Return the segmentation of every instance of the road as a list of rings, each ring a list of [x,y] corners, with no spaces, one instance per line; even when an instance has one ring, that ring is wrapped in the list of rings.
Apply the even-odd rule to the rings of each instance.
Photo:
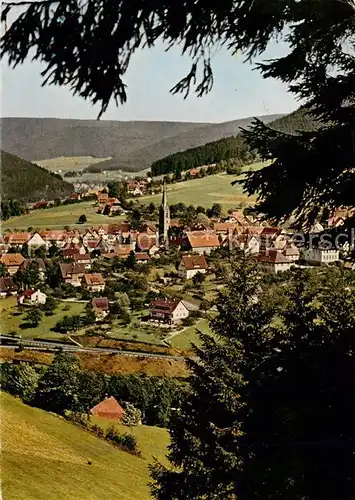
[[[22,341],[21,346],[24,350],[28,349],[37,350],[43,350],[53,352],[60,348],[68,352],[94,353],[113,354],[136,357],[140,357],[175,360],[180,361],[186,358],[182,356],[175,356],[162,354],[131,351],[104,347],[82,347],[60,343],[56,343],[41,341],[27,340]],[[2,348],[10,348],[12,349],[18,347],[18,344],[14,343],[13,345],[1,345]]]

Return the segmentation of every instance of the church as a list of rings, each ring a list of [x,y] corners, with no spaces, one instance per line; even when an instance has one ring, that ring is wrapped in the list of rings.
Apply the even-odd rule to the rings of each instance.
[[[167,199],[166,186],[164,182],[162,200],[161,205],[159,209],[159,233],[158,238],[159,244],[168,247],[169,243],[169,238],[168,234],[170,223],[170,211]]]

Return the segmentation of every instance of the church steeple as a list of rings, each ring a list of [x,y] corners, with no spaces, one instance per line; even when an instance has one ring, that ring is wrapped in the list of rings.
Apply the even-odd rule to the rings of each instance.
[[[166,188],[165,181],[163,185],[163,189],[162,202],[159,211],[159,243],[168,246],[168,232],[170,224],[170,211],[167,198]]]

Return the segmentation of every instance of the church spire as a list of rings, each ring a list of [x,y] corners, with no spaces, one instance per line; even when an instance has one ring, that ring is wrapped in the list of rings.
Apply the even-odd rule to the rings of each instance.
[[[167,198],[166,185],[164,181],[163,188],[162,200],[159,212],[159,243],[163,244],[167,247],[169,242],[168,239],[168,232],[170,224],[170,212]]]

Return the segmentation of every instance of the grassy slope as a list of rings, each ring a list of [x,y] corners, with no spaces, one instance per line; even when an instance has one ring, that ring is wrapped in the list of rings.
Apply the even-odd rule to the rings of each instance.
[[[206,207],[210,207],[215,203],[221,203],[224,212],[231,208],[237,208],[241,203],[250,204],[253,202],[253,198],[247,197],[242,191],[242,187],[238,185],[232,186],[231,183],[235,178],[235,176],[220,174],[199,179],[189,180],[167,186],[167,191],[169,204],[175,204],[181,201],[187,205],[193,204],[194,206],[200,205]],[[159,204],[161,200],[161,194],[142,197],[138,200],[147,204],[151,202]]]
[[[33,162],[46,169],[50,171],[56,171],[61,170],[62,172],[82,170],[90,165],[111,159],[109,158],[96,158],[89,156],[69,157],[62,156],[60,157],[54,158],[36,161]]]
[[[117,449],[73,425],[43,411],[26,405],[6,394],[2,394],[1,408],[2,412],[2,493],[5,500],[47,500],[56,498],[63,500],[96,500],[101,498],[107,500],[146,500],[150,498],[147,484],[149,480],[148,465],[153,454],[163,460],[168,439],[168,435],[165,430],[143,426],[137,430],[139,443],[144,458],[138,458]],[[92,465],[88,465],[88,461],[92,461]]]
[[[16,298],[5,298],[0,300],[0,310],[1,318],[0,329],[1,333],[8,333],[15,330],[25,338],[41,337],[50,338],[55,338],[59,340],[64,339],[62,334],[51,331],[51,328],[66,315],[71,316],[75,314],[80,314],[84,311],[86,304],[84,303],[76,303],[60,302],[56,308],[53,316],[43,316],[38,328],[31,328],[21,329],[19,325],[26,321],[24,320],[26,313],[19,316],[12,314],[17,312],[17,303]],[[65,305],[69,307],[69,310],[64,310]]]
[[[33,211],[29,214],[18,217],[12,218],[2,223],[2,229],[24,229],[31,227],[38,229],[44,229],[49,228],[60,229],[67,225],[73,227],[75,224],[78,229],[96,225],[114,223],[123,218],[121,216],[113,217],[104,216],[96,213],[97,208],[92,201],[54,207],[49,209]],[[87,224],[76,224],[81,214],[85,214],[87,218]]]
[[[50,199],[59,198],[72,192],[73,186],[50,173],[46,170],[23,159],[1,150],[1,192],[2,198],[7,199],[11,198],[25,202],[38,200],[42,198]]]

